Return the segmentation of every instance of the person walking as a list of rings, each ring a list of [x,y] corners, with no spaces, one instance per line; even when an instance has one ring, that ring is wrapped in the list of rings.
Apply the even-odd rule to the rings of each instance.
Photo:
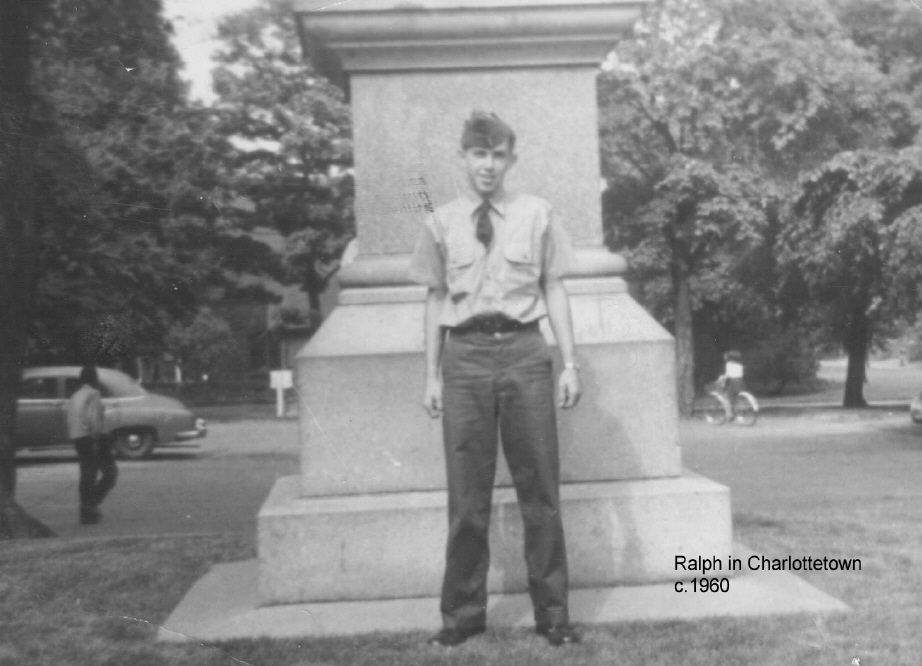
[[[500,436],[525,526],[525,559],[536,628],[554,647],[581,640],[569,622],[567,557],[560,509],[558,444],[551,353],[538,324],[547,315],[564,362],[557,386],[556,405],[568,409],[577,405],[581,391],[568,296],[561,279],[576,263],[568,236],[553,216],[549,203],[537,197],[506,191],[503,180],[517,161],[515,131],[493,113],[474,112],[462,130],[460,158],[469,185],[467,194],[437,209],[426,221],[411,259],[410,276],[428,287],[425,311],[426,377],[423,405],[432,418],[442,418],[448,489],[448,542],[440,606],[443,628],[428,641],[431,645],[455,646],[485,630],[489,555],[488,534],[498,443]]]
[[[80,371],[80,386],[71,397],[67,405],[67,423],[69,436],[75,446],[78,457],[80,473],[79,483],[80,523],[85,525],[96,524],[102,519],[98,506],[115,485],[117,477],[117,467],[113,456],[111,439],[105,431],[105,416],[97,370],[91,366],[85,366]]]

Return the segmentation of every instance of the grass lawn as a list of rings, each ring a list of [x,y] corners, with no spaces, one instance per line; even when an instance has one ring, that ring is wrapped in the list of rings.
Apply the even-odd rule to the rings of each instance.
[[[916,362],[901,366],[896,358],[871,359],[867,371],[867,380],[864,386],[864,396],[869,404],[901,402],[907,403],[922,390],[922,363]],[[768,406],[779,404],[791,405],[801,403],[827,403],[838,406],[843,402],[847,363],[845,357],[823,361],[817,374],[817,380],[801,386],[790,386],[781,395],[759,394],[759,403]]]
[[[733,441],[717,442],[707,433],[686,446],[687,458],[735,489],[752,487],[747,499],[741,491],[734,505],[734,539],[769,557],[798,556],[861,558],[861,572],[806,572],[800,577],[853,607],[852,613],[822,617],[810,615],[586,626],[582,645],[554,650],[529,630],[495,629],[453,650],[425,647],[425,634],[417,633],[303,640],[241,640],[216,645],[156,643],[156,631],[190,588],[213,564],[255,557],[255,533],[143,538],[47,540],[0,542],[0,666],[183,666],[242,665],[262,666],[451,664],[669,666],[918,666],[922,661],[922,510],[917,484],[922,467],[919,431],[900,417],[897,433],[832,425],[823,437],[803,432],[810,420],[788,419],[785,430],[765,419],[754,429],[712,431],[726,436],[738,431]],[[915,373],[884,368],[870,377],[868,398],[891,399],[922,386]],[[813,420],[815,430],[827,428],[825,420]],[[899,374],[902,385],[882,380]]]
[[[922,588],[922,523],[915,500],[883,497],[871,502],[865,498],[788,515],[737,513],[734,517],[735,537],[760,553],[861,558],[862,572],[803,574],[807,580],[854,607],[853,613],[827,617],[798,616],[585,627],[584,644],[555,651],[527,630],[495,630],[456,649],[442,650],[423,645],[425,636],[419,633],[307,640],[251,640],[212,645],[155,643],[155,632],[192,584],[214,563],[253,558],[256,549],[251,536],[238,534],[144,539],[86,540],[42,540],[0,543],[0,661],[2,665],[136,666],[167,664],[171,666],[233,664],[276,666],[319,664],[584,664],[718,666],[798,664],[848,666],[857,655],[862,665],[918,666],[922,652],[922,614],[919,593]]]

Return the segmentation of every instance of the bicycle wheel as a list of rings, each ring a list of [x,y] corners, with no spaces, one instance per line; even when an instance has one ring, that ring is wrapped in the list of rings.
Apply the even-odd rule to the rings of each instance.
[[[755,425],[758,419],[758,404],[753,396],[747,392],[741,392],[736,397],[734,403],[735,422],[742,425],[751,426]]]
[[[728,417],[729,410],[729,406],[725,398],[717,392],[710,392],[702,398],[698,407],[695,412],[701,420],[713,425],[721,425],[725,423]]]

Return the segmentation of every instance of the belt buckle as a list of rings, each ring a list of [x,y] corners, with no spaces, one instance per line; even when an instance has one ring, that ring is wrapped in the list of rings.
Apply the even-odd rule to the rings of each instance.
[[[504,326],[506,326],[506,322],[502,318],[496,317],[485,320],[485,324],[486,332],[491,334],[495,337],[500,337],[503,331]]]

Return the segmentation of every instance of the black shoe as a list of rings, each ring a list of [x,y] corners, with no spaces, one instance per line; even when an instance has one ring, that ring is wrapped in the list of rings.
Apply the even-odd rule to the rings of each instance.
[[[457,646],[474,636],[485,632],[485,627],[479,626],[480,627],[462,628],[444,628],[428,640],[427,644],[436,646],[447,647]]]
[[[538,627],[537,632],[546,638],[551,646],[558,647],[567,644],[571,644],[580,643],[581,637],[570,624],[563,624],[546,627]]]
[[[95,507],[81,510],[80,524],[85,525],[92,525],[97,524],[101,521],[102,515],[100,511]]]

